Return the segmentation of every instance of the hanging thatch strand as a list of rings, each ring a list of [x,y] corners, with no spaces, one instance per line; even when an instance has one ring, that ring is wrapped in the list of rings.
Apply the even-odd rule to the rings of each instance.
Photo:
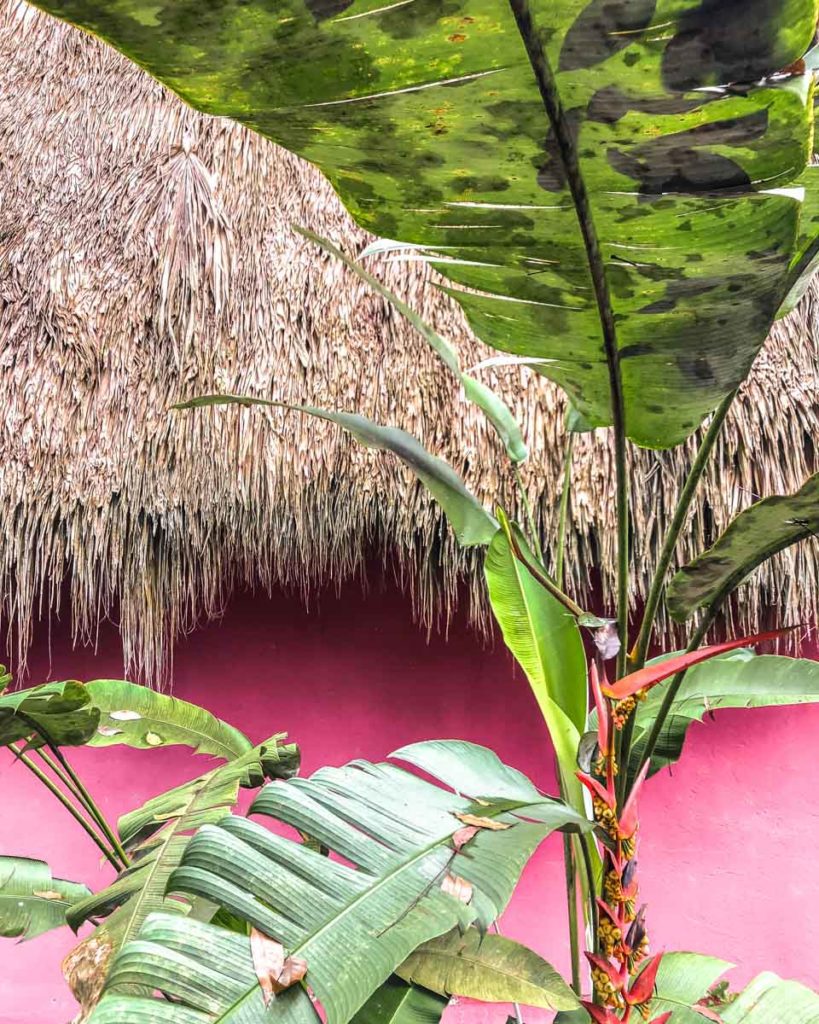
[[[350,577],[376,552],[392,565],[426,623],[450,612],[466,578],[472,619],[482,616],[477,556],[458,552],[427,496],[392,459],[359,449],[330,425],[254,408],[169,413],[173,401],[212,390],[248,393],[352,410],[407,428],[459,469],[482,500],[514,502],[513,482],[499,444],[419,338],[354,277],[291,230],[291,222],[312,227],[354,254],[366,241],[316,170],[236,125],[196,114],[112,50],[12,0],[0,0],[0,502],[0,589],[4,622],[22,663],[36,623],[58,608],[66,585],[76,638],[92,642],[102,617],[118,616],[126,671],[158,684],[168,678],[172,640],[202,617],[217,614],[236,584],[286,585],[305,593],[320,580]],[[695,514],[680,549],[684,558],[694,553],[756,496],[794,489],[817,464],[809,438],[818,434],[815,297],[775,332],[737,406],[707,483],[707,506]],[[608,594],[614,565],[612,461],[606,431],[580,438],[574,470],[568,564],[570,587],[583,598],[599,575]],[[522,422],[533,452],[523,476],[548,538],[554,537],[564,444],[563,401],[556,389],[524,368],[482,370],[484,381],[499,388]],[[689,457],[685,452],[634,456],[635,584],[643,587]],[[739,605],[742,625],[753,626],[767,608],[797,606],[802,620],[817,608],[817,551],[807,546],[778,558]],[[493,354],[468,334],[459,315],[417,263],[383,264],[383,279],[459,345],[465,367]]]

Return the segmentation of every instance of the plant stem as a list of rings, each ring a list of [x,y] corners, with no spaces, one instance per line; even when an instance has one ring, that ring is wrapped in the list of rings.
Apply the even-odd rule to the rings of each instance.
[[[553,72],[544,49],[542,36],[533,20],[528,0],[508,0],[530,62],[566,175],[586,253],[597,307],[608,371],[612,422],[615,440],[615,459],[617,479],[618,559],[618,628],[622,648],[618,656],[618,677],[623,674],[628,641],[629,508],[626,445],[625,412],[615,318],[606,272],[606,266],[594,222],[591,202],[580,167],[575,135],[566,117]]]
[[[589,851],[589,843],[593,842],[592,836],[584,835],[579,838],[579,842],[586,875],[589,894],[589,904],[591,911],[592,932],[594,937],[594,951],[599,952],[598,921],[598,909],[596,899],[596,887],[593,867]]]
[[[570,944],[572,980],[572,988],[577,995],[581,996],[582,986],[580,971],[580,954],[578,920],[576,867],[573,853],[571,837],[563,833],[563,844]]]
[[[31,726],[32,731],[40,735],[61,767],[59,773],[62,778],[69,777],[66,783],[91,816],[110,843],[122,863],[123,868],[130,866],[130,860],[115,833],[77,774],[66,759],[59,747],[41,726],[27,718],[23,713],[18,712],[19,716]]]
[[[510,530],[507,535],[514,555],[538,581],[548,591],[576,617],[586,614],[583,609],[559,588],[555,584],[546,573],[542,571],[529,560],[525,558],[514,535]]]
[[[519,470],[518,465],[514,463],[514,474],[525,512],[529,529],[531,539],[536,556],[542,563],[543,559],[542,549],[538,532],[536,527],[532,509]]]
[[[634,670],[640,670],[645,664],[651,635],[665,583],[667,573],[692,502],[716,442],[722,430],[728,412],[737,393],[735,389],[720,403],[703,438],[682,490],[655,569],[646,602],[639,635],[630,659]]]
[[[653,725],[644,749],[638,771],[648,762],[654,753],[660,736],[673,704],[687,671],[683,670],[675,675],[666,690],[662,704]],[[701,644],[708,630],[716,618],[721,602],[715,602],[706,610],[700,623],[692,637],[686,649],[686,654],[695,651]]]
[[[103,840],[94,830],[92,826],[57,786],[33,760],[14,744],[9,744],[8,747],[19,761],[23,763],[38,779],[59,801],[70,813],[94,842],[116,870],[120,871],[122,866],[119,862],[114,852],[106,846]]]
[[[574,433],[569,432],[567,436],[564,465],[563,484],[560,501],[556,555],[555,580],[558,587],[562,590],[564,583],[564,569],[566,537],[571,487],[571,472],[574,438]]]

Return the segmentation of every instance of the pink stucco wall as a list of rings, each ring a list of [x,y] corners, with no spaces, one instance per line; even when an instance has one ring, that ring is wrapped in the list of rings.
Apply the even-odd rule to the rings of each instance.
[[[302,745],[305,771],[360,756],[376,760],[401,744],[432,737],[459,737],[491,745],[504,758],[553,792],[553,775],[538,712],[524,680],[515,674],[504,650],[482,651],[463,627],[429,641],[411,622],[406,600],[393,593],[363,595],[352,585],[339,598],[326,593],[308,615],[294,599],[242,596],[230,605],[223,620],[195,632],[176,651],[175,693],[198,701],[258,739],[284,728]],[[655,948],[699,950],[736,962],[736,982],[768,968],[819,987],[819,916],[815,911],[819,886],[811,859],[819,834],[819,815],[815,802],[816,737],[819,726],[819,706],[780,710],[718,713],[716,722],[694,727],[683,762],[652,782],[643,806],[642,879]],[[93,847],[62,810],[6,754],[0,757],[0,853],[44,858],[58,874],[98,887],[107,879]],[[0,958],[0,1024],[65,1024],[73,1014],[73,1001],[61,981],[59,960],[71,945],[71,935],[56,933],[25,944],[3,943]],[[201,770],[204,762],[176,749],[142,753],[116,749],[77,752],[73,759],[111,817]],[[528,942],[566,971],[560,840],[552,836],[529,866],[503,924],[505,933]],[[32,680],[121,676],[116,633],[104,632],[98,654],[73,650],[59,627],[51,637],[51,671],[46,644],[32,658]],[[461,1005],[448,1010],[448,1024],[504,1022],[505,1010]],[[527,1022],[547,1020],[548,1014],[526,1013]]]

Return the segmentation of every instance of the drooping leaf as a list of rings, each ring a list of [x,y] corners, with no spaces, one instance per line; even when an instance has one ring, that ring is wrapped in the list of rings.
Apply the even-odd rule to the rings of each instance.
[[[367,447],[393,452],[409,467],[440,505],[461,545],[466,546],[488,544],[497,529],[497,523],[468,490],[455,472],[442,460],[428,453],[416,439],[401,429],[381,426],[357,414],[331,411],[307,406],[299,406],[262,399],[228,395],[207,395],[176,405],[178,409],[235,404],[245,406],[260,405],[286,408],[336,423],[350,433],[361,443]]]
[[[51,683],[6,693],[0,694],[0,746],[25,740],[32,747],[43,746],[45,734],[57,745],[75,746],[85,744],[94,734],[99,722],[99,713],[85,687],[77,681]]]
[[[449,999],[413,985],[407,984],[393,975],[372,995],[352,1019],[352,1024],[438,1024],[444,1011],[449,1003]]]
[[[587,708],[586,662],[580,632],[575,618],[529,571],[523,561],[516,557],[506,533],[499,529],[490,545],[485,562],[485,574],[493,613],[500,626],[507,646],[523,669],[539,705],[556,751],[563,785],[572,805],[579,810],[583,805],[580,787],[575,777],[575,761],[580,737],[585,727]]]
[[[797,542],[816,535],[819,528],[819,473],[809,479],[798,492],[792,495],[767,498],[753,505],[737,516],[713,546],[677,573],[669,584],[666,601],[669,612],[676,621],[684,621],[697,609],[720,601],[729,594],[756,568],[772,556]]]
[[[573,0],[507,4],[506,0],[453,0],[453,4],[386,4],[365,0],[214,0],[204,18],[191,0],[40,0],[37,5],[106,39],[202,111],[234,118],[321,167],[358,223],[375,234],[410,244],[415,255],[445,255],[437,264],[481,339],[503,351],[551,360],[541,370],[564,387],[592,426],[611,423],[610,378],[603,337],[618,352],[628,434],[643,445],[668,446],[681,440],[744,378],[792,284],[791,276],[817,225],[801,223],[813,128],[813,76],[797,63],[814,42],[817,0],[753,0],[715,5],[697,0]]]
[[[819,995],[797,982],[782,979],[769,971],[755,978],[736,999],[727,1006],[719,1008],[719,1012],[725,1024],[819,1024]]]
[[[9,938],[30,939],[66,924],[66,913],[72,905],[90,893],[85,885],[54,878],[48,865],[42,861],[19,857],[0,856],[0,937]]]
[[[116,948],[134,937],[149,914],[159,909],[169,913],[187,913],[189,903],[165,898],[167,885],[173,871],[179,864],[192,835],[205,824],[220,822],[237,803],[240,788],[256,788],[267,778],[286,778],[294,773],[298,765],[298,750],[294,745],[284,743],[284,734],[279,734],[223,765],[191,781],[157,796],[119,820],[118,829],[123,845],[133,856],[133,862],[110,886],[75,903],[68,913],[67,921],[75,931],[90,918],[107,918],[102,928],[111,945]]]
[[[121,744],[144,749],[177,744],[188,746],[195,752],[231,760],[252,749],[252,744],[239,730],[217,718],[198,705],[122,680],[98,679],[85,684],[85,690],[100,714],[99,724],[88,745],[98,747]]]
[[[811,660],[769,655],[757,656],[745,649],[696,666],[688,671],[682,683],[660,736],[651,762],[651,775],[679,759],[691,722],[703,720],[706,714],[722,708],[754,708],[819,703],[819,663]],[[639,765],[644,744],[659,711],[664,695],[661,689],[651,691],[640,707],[635,721],[632,771]]]
[[[577,1006],[577,1000],[570,988],[552,966],[532,950],[504,936],[493,934],[482,934],[472,927],[463,934],[456,930],[422,945],[397,969],[398,975],[405,980],[446,996],[456,995],[491,1002],[515,1002],[551,1010],[571,1009]]]
[[[296,227],[297,231],[320,246],[341,261],[387,301],[408,320],[462,385],[467,398],[483,411],[500,437],[510,458],[516,463],[525,460],[528,453],[520,428],[506,404],[487,386],[461,369],[459,358],[455,348],[429,325],[410,307],[358,263],[347,256],[328,240],[304,228]]]
[[[315,838],[345,861],[329,858],[243,818],[231,816],[202,826],[189,842],[167,891],[211,901],[283,945],[285,954],[308,962],[306,981],[321,1002],[330,1024],[345,1024],[419,944],[474,921],[486,925],[503,911],[523,867],[540,842],[559,823],[538,821],[544,800],[530,784],[524,800],[509,799],[509,781],[517,775],[500,764],[497,793],[492,775],[483,779],[482,813],[512,826],[500,831],[482,829],[459,851],[451,840],[462,825],[455,814],[469,813],[475,803],[393,765],[356,761],[342,768],[323,768],[312,777],[268,784],[256,798],[250,813],[269,816]],[[137,1011],[152,1022],[175,1021],[178,1007],[199,1014],[191,1020],[252,1024],[265,1018],[264,996],[259,985],[248,936],[178,915],[154,912],[144,923],[137,938],[123,946],[110,971],[109,990],[90,1020],[133,1019]],[[274,1009],[291,1023],[316,1021],[315,1010],[305,989],[297,985],[277,995]],[[447,894],[441,885],[448,874],[461,878],[474,889],[468,905]],[[174,1001],[134,1002],[123,993],[126,985],[160,990]],[[489,762],[484,749],[458,743],[458,754],[482,766]],[[565,806],[563,825],[574,825],[577,815]],[[405,760],[413,756],[412,748],[404,749]]]

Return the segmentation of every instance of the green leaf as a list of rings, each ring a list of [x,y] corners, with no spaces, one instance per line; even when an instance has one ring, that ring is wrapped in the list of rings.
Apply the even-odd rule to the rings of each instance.
[[[506,937],[495,934],[483,934],[471,927],[463,934],[456,930],[422,945],[396,971],[404,980],[446,996],[456,995],[491,1002],[515,1002],[545,1009],[562,1010],[577,1007],[577,998],[556,970],[532,950]]]
[[[754,708],[819,703],[819,663],[811,660],[769,655],[759,656],[748,650],[742,650],[699,664],[686,673],[657,744],[651,767],[651,775],[677,761],[681,755],[688,729],[693,721],[702,721],[706,713],[723,708]],[[635,770],[640,762],[643,746],[662,704],[664,693],[662,686],[649,691],[644,703],[640,704],[635,724],[631,769]]]
[[[38,6],[90,30],[113,44],[201,111],[238,120],[320,167],[359,224],[379,236],[406,242],[444,274],[480,338],[504,352],[551,360],[541,370],[565,388],[573,403],[594,427],[611,424],[610,367],[604,351],[604,331],[617,350],[629,437],[659,448],[680,442],[744,378],[792,284],[795,257],[809,244],[802,237],[803,173],[813,154],[813,75],[773,76],[803,56],[814,41],[817,0],[751,0],[714,11],[699,1],[536,0],[511,5],[505,0],[455,0],[449,4],[386,4],[373,0],[212,0],[204,18],[193,0],[39,0]],[[535,78],[521,33],[541,78]]]
[[[704,1017],[690,1007],[705,998],[712,985],[734,965],[720,959],[695,953],[666,953],[660,966],[656,983],[657,997],[651,1003],[651,1013],[656,1016],[668,1011],[673,1011],[672,1024],[704,1024]]]
[[[0,937],[27,940],[66,924],[66,913],[75,903],[88,895],[89,891],[85,885],[52,877],[50,867],[43,861],[19,857],[0,856]]]
[[[328,240],[304,228],[295,227],[296,231],[312,241],[341,261],[387,301],[408,320],[462,385],[467,398],[481,409],[492,424],[502,441],[511,460],[520,463],[527,458],[528,452],[520,428],[508,407],[489,387],[461,370],[459,358],[454,347],[443,338],[410,307],[358,263],[348,257]]]
[[[740,995],[729,1005],[718,1010],[725,1024],[819,1024],[819,995],[797,982],[783,980],[774,974],[767,972],[754,979]]]
[[[275,735],[264,743],[200,777],[153,798],[141,807],[119,819],[118,830],[123,844],[133,855],[133,863],[108,887],[75,903],[66,919],[75,931],[88,919],[108,917],[102,928],[115,949],[135,936],[149,914],[159,909],[169,913],[187,913],[188,901],[166,899],[166,889],[172,873],[178,866],[193,833],[206,823],[215,823],[230,814],[238,799],[240,787],[251,788],[259,786],[265,778],[287,777],[297,769],[298,748],[283,743],[284,735]]]
[[[772,497],[760,501],[738,515],[712,547],[678,572],[669,583],[666,602],[669,612],[676,621],[684,621],[699,608],[719,602],[734,590],[755,568],[774,555],[795,543],[815,535],[819,527],[819,473],[811,477],[794,495]]]
[[[289,952],[308,961],[307,982],[319,998],[331,1024],[348,1022],[419,944],[476,921],[484,927],[504,910],[522,869],[543,838],[560,823],[536,821],[543,799],[530,784],[523,801],[509,798],[509,781],[517,776],[499,762],[498,783],[490,776],[483,781],[488,797],[479,813],[509,827],[501,830],[480,829],[463,847],[454,838],[464,827],[457,814],[474,813],[475,803],[393,765],[356,761],[341,768],[323,768],[308,779],[294,779],[265,786],[251,808],[251,813],[265,815],[312,836],[342,859],[329,858],[243,818],[228,816],[202,825],[190,841],[168,883],[168,892],[208,900],[284,945]],[[247,936],[179,915],[149,914],[136,938],[123,947],[112,966],[106,995],[90,1020],[113,1020],[114,1007],[126,1020],[134,1019],[137,1007],[121,991],[128,987],[156,989],[202,1017],[190,1019],[247,1024],[267,1019]],[[315,1011],[305,990],[297,986],[277,996],[276,1011],[294,1022],[315,1022]],[[174,1021],[176,1002],[138,1003],[146,1021]],[[474,888],[470,902],[465,904],[441,888],[448,875],[458,876]],[[483,766],[488,763],[485,749],[458,743],[458,754]],[[124,837],[141,832],[139,820],[123,830]],[[572,824],[577,816],[567,807],[563,823]],[[411,746],[403,751],[407,760],[415,755]]]
[[[45,735],[56,744],[72,746],[85,744],[94,734],[99,722],[99,711],[93,704],[85,687],[75,680],[41,685],[0,695],[0,746],[25,740],[33,747],[43,746]]]
[[[86,683],[85,690],[100,713],[99,727],[89,741],[90,746],[99,747],[122,744],[142,749],[173,745],[186,745],[195,752],[231,760],[252,749],[252,744],[242,733],[199,706],[127,681],[100,679]]]
[[[505,643],[523,669],[538,702],[557,754],[564,789],[573,807],[580,811],[583,807],[582,791],[575,777],[575,760],[580,737],[585,727],[587,708],[586,662],[580,633],[576,620],[558,600],[542,586],[515,555],[505,531],[499,530],[490,545],[485,562],[485,574],[493,613],[501,628]]]
[[[246,406],[259,405],[278,407],[300,412],[338,424],[365,446],[393,452],[409,467],[441,506],[461,545],[468,546],[488,544],[497,529],[497,523],[466,488],[456,473],[442,460],[428,453],[416,439],[399,428],[381,426],[357,414],[342,412],[333,412],[308,406],[291,405],[259,398],[227,395],[207,395],[179,404],[175,408],[181,409],[234,404]]]
[[[449,999],[415,986],[407,984],[393,975],[372,995],[352,1019],[353,1024],[438,1024]]]

